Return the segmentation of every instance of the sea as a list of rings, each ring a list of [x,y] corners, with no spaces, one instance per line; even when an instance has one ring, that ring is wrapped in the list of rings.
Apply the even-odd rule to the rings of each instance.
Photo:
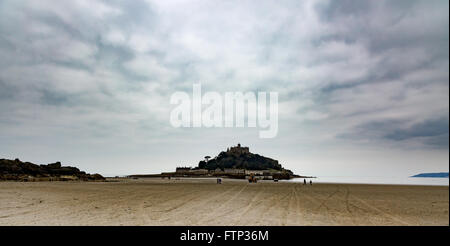
[[[383,184],[406,185],[424,185],[445,186],[449,186],[449,178],[439,178],[417,177],[396,177],[362,176],[357,176],[359,177],[351,176],[318,176],[317,178],[307,179],[308,185],[310,180],[314,183],[343,183],[366,184]],[[286,182],[302,182],[305,180],[302,178],[295,178]]]

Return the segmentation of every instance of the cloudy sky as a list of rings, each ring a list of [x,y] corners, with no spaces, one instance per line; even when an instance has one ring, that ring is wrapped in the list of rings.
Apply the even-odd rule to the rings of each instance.
[[[239,142],[254,152],[277,159],[286,167],[300,174],[341,176],[370,175],[406,176],[421,172],[449,171],[449,4],[448,0],[422,1],[404,0],[376,1],[133,1],[99,0],[36,1],[2,0],[0,8],[0,158],[16,158],[37,163],[61,162],[91,172],[113,175],[170,171],[179,165],[196,165],[204,155],[214,155]],[[257,128],[173,128],[169,121],[171,108],[170,97],[176,91],[191,92],[193,83],[201,83],[203,91],[274,91],[279,93],[279,130],[276,138],[260,140]]]

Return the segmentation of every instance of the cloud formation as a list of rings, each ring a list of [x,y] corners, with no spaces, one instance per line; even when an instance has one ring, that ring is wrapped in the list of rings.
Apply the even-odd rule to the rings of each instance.
[[[129,1],[78,0],[74,1],[6,1],[0,3],[0,142],[1,156],[29,158],[33,161],[53,161],[57,158],[85,164],[89,169],[121,174],[125,173],[171,169],[181,161],[195,162],[199,157],[239,141],[257,148],[262,154],[293,157],[284,160],[289,167],[300,172],[312,164],[297,165],[294,160],[296,152],[306,156],[317,150],[325,152],[347,146],[356,150],[360,148],[381,149],[386,148],[435,153],[434,168],[449,168],[441,162],[448,160],[449,69],[449,24],[448,1],[282,1]],[[253,129],[173,129],[170,124],[170,95],[176,91],[191,91],[193,83],[200,82],[206,91],[279,91],[279,137],[269,142],[259,140]],[[127,158],[136,164],[123,167],[119,165]]]

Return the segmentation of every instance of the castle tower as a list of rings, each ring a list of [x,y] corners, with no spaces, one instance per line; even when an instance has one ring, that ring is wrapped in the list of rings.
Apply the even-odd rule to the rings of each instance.
[[[227,148],[227,152],[229,152],[239,154],[249,153],[249,148],[247,147],[242,147],[240,143],[238,143],[237,146],[231,147],[228,149]]]

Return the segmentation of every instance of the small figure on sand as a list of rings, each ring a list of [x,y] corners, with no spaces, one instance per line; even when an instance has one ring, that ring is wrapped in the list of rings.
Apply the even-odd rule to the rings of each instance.
[[[306,185],[306,179],[304,179],[304,185]]]
[[[217,184],[221,184],[221,180],[222,182],[221,178],[217,178]]]
[[[312,180],[310,180],[310,185],[312,185]]]

